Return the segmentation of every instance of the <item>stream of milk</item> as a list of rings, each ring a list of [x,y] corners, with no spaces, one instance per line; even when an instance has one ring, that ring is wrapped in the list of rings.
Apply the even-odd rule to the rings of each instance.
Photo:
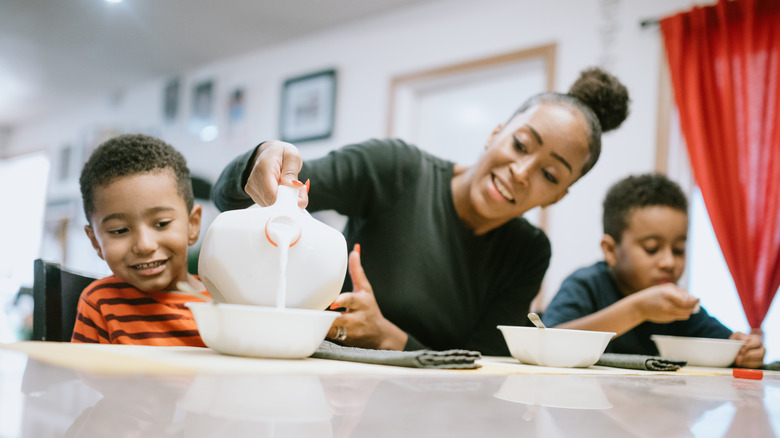
[[[286,274],[288,259],[289,249],[291,245],[298,237],[301,231],[301,226],[289,217],[284,216],[280,216],[270,220],[267,226],[268,233],[279,250],[279,270],[276,297],[276,308],[283,309],[286,305]]]
[[[286,242],[280,242],[278,243],[280,257],[279,262],[279,273],[276,297],[276,304],[277,308],[281,309],[285,308],[286,302],[286,273],[290,241]]]

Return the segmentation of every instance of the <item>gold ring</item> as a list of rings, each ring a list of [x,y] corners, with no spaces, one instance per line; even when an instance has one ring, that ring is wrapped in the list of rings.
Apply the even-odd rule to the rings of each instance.
[[[336,328],[336,334],[334,339],[344,342],[347,338],[347,332],[345,327],[340,326]]]

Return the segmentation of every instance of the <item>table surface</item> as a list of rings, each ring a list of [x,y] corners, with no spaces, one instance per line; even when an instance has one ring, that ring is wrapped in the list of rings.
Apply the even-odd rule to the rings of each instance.
[[[394,367],[317,359],[277,360],[224,356],[207,349],[182,347],[96,346],[62,343],[24,342],[0,346],[0,437],[280,437],[418,437],[654,437],[771,437],[780,434],[780,373],[764,371],[762,380],[734,379],[731,370],[687,367],[675,372],[653,372],[596,367],[581,369],[546,368],[522,364],[511,358],[484,357],[478,370],[435,370]]]

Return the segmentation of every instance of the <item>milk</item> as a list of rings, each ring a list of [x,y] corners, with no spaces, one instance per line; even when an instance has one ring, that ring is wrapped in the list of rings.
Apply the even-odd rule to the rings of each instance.
[[[296,243],[301,235],[301,225],[292,218],[287,216],[277,216],[270,218],[266,226],[266,232],[271,243],[277,246],[279,253],[279,268],[276,292],[276,308],[283,309],[286,305],[286,287],[288,256],[290,247]]]

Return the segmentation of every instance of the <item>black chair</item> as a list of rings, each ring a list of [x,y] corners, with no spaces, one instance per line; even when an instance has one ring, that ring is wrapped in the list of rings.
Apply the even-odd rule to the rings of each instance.
[[[38,259],[34,262],[33,309],[33,340],[64,342],[70,342],[75,322],[77,305],[81,293],[95,278],[62,268],[59,264]]]

